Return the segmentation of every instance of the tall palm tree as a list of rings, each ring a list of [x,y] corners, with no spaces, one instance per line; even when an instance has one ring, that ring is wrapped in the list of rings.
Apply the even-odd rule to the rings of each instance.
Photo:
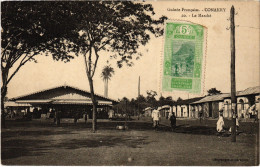
[[[102,69],[101,78],[103,79],[104,83],[104,96],[107,97],[108,97],[108,79],[109,81],[114,73],[114,69],[109,65],[107,65]]]

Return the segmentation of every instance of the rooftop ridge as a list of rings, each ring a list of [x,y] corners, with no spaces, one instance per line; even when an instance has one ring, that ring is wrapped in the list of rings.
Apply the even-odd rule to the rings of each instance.
[[[74,86],[72,86],[65,84],[66,85],[57,86],[46,89],[41,90],[31,93],[30,93],[23,95],[11,98],[10,101],[14,101],[13,100],[28,96],[34,95],[40,93],[50,90],[51,90],[64,87],[65,88],[69,87],[70,88],[78,90],[86,93],[90,93],[90,91],[84,90]],[[100,97],[103,98],[108,99],[113,101],[118,102],[117,100],[107,97],[105,97],[99,94],[95,93],[95,95]]]

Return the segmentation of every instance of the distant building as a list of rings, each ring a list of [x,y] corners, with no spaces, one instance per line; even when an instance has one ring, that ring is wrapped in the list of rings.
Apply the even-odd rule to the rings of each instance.
[[[242,91],[238,91],[236,94],[237,98],[237,111],[238,117],[247,118],[251,118],[256,116],[258,114],[254,112],[257,110],[259,111],[259,102],[260,86],[256,86],[258,87],[251,87],[246,89]],[[230,95],[227,97],[225,97],[224,102],[225,109],[224,112],[224,117],[229,117],[229,119],[232,115],[231,108],[231,100]],[[255,107],[254,109],[252,108],[252,111],[250,107]],[[259,113],[258,116],[259,118]]]
[[[196,118],[196,112],[194,111],[192,105],[191,107],[191,103],[192,103],[199,100],[203,98],[204,97],[197,97],[195,98],[187,99],[179,101],[180,102],[175,102],[172,107],[172,111],[174,112],[176,117],[181,117],[186,118],[190,117],[192,118]]]
[[[231,96],[229,93],[221,94],[220,94],[209,96],[207,96],[198,101],[191,103],[191,106],[195,108],[196,113],[198,112],[202,112],[203,117],[208,118],[217,118],[219,115],[219,109],[220,111],[223,107],[223,116],[227,118],[231,118],[232,117],[231,104]],[[254,87],[248,88],[242,91],[238,91],[236,94],[237,100],[237,109],[238,117],[247,118],[251,117],[255,117],[258,113],[253,112],[257,110],[259,111],[259,102],[260,86],[256,86],[258,87]],[[252,112],[250,115],[250,107],[252,107]],[[253,111],[253,107],[255,107],[255,108]],[[259,113],[258,116],[259,118]]]
[[[165,106],[158,107],[158,109],[160,113],[161,117],[165,117],[168,118],[169,114],[171,111],[171,106],[169,105],[163,105]]]
[[[152,109],[151,107],[148,107],[143,110],[144,112],[144,116],[147,117],[151,117]]]
[[[225,97],[229,97],[229,94],[216,94],[218,95],[213,95],[204,97],[201,99],[192,103],[191,102],[191,106],[195,109],[196,115],[196,117],[198,117],[198,113],[202,112],[202,116],[205,118],[217,118],[219,115],[219,111],[222,107],[223,105],[223,101]]]

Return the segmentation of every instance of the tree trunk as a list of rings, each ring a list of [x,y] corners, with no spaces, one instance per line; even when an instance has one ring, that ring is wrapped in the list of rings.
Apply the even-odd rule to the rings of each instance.
[[[2,80],[1,95],[1,124],[2,128],[6,128],[5,119],[5,115],[6,117],[4,110],[4,102],[6,97],[7,91],[7,83],[9,70],[4,69],[6,68],[1,68],[2,72]]]
[[[93,104],[93,108],[92,121],[92,132],[95,133],[97,129],[97,120],[96,116],[97,108],[97,103],[95,97],[93,83],[93,79],[89,76],[88,75],[89,84],[90,88],[91,98]]]
[[[1,124],[2,128],[6,128],[5,119],[4,104],[4,100],[6,96],[7,92],[7,86],[4,84],[1,88]]]

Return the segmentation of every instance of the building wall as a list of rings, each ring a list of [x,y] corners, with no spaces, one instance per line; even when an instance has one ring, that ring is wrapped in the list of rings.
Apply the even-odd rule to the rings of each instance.
[[[260,110],[260,95],[259,95],[255,97],[256,105],[256,110],[258,111],[257,116],[258,114],[258,119],[260,119],[260,112],[259,114]]]
[[[243,117],[243,118],[247,117],[246,114],[246,113],[250,106],[249,101],[247,97],[238,97],[237,100],[237,109],[238,117]]]
[[[224,106],[223,117],[227,118],[231,118],[232,117],[231,106],[231,99],[225,99],[224,102]]]
[[[260,96],[248,95],[250,96],[246,96],[238,97],[237,100],[237,111],[238,117],[247,118],[249,118],[248,110],[252,105],[256,104],[256,106],[260,104],[257,104],[257,97],[259,97]],[[232,116],[231,107],[231,99],[224,99],[224,107],[225,105],[224,113],[224,117],[229,118],[233,117]],[[256,99],[253,99],[254,98]]]
[[[188,117],[188,105],[177,105],[177,108],[175,105],[173,108],[173,112],[176,112],[176,107],[177,109],[177,117]],[[176,113],[175,114],[176,116]]]
[[[178,117],[177,113],[176,109],[177,111],[177,107],[176,106],[172,106],[172,111],[175,115],[176,116]]]
[[[177,105],[177,117],[182,117],[181,112],[181,106],[179,105]]]
[[[188,105],[181,105],[182,113],[183,113],[182,117],[186,117],[184,118],[188,117],[188,112],[189,114],[188,109]]]
[[[195,105],[191,105],[195,108],[195,111],[194,118],[199,118],[199,112],[202,111],[202,105],[200,104],[193,104]]]
[[[209,116],[209,103],[203,103],[202,107],[203,115],[201,115],[205,118],[208,118]]]
[[[198,118],[198,112],[196,112],[196,105],[189,105],[189,117],[192,118]]]

